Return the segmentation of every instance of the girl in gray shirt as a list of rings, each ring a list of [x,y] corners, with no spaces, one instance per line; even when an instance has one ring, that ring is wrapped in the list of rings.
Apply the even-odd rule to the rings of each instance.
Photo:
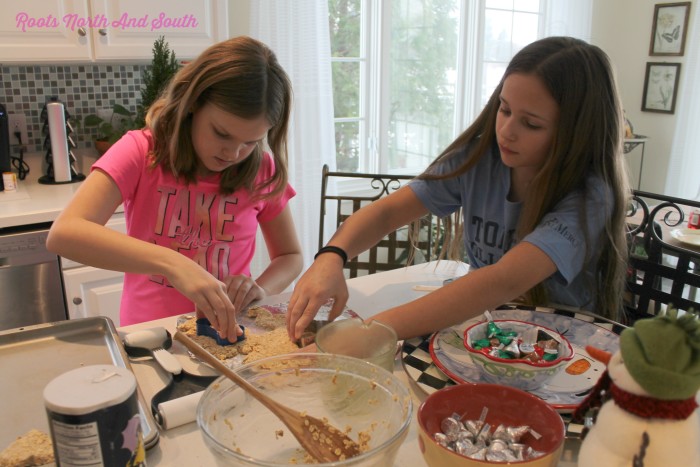
[[[417,300],[384,311],[372,317],[393,327],[400,338],[424,335],[464,321],[517,298],[536,305],[555,303],[588,309],[615,319],[620,312],[626,265],[625,211],[629,191],[622,151],[624,121],[612,67],[606,54],[596,46],[568,37],[547,37],[525,47],[513,57],[493,95],[476,120],[412,183],[356,212],[340,227],[297,284],[290,301],[287,322],[289,337],[298,338],[324,302],[335,299],[330,318],[339,315],[349,297],[342,269],[345,261],[375,244],[388,233],[430,212],[442,217],[460,210],[464,229],[462,240],[470,261],[470,273]]]

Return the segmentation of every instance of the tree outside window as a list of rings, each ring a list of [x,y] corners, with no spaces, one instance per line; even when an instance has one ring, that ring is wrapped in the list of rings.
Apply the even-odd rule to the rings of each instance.
[[[540,37],[540,0],[479,0],[477,9],[473,0],[329,0],[329,20],[332,55],[337,161],[337,170],[355,172],[419,173],[459,134],[481,109],[500,79],[510,58],[522,47]],[[464,57],[477,57],[470,61]]]

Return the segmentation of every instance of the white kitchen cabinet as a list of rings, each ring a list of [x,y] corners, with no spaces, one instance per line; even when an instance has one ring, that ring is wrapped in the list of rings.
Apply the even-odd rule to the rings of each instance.
[[[7,2],[0,18],[0,63],[69,63],[92,62],[147,62],[151,61],[153,42],[162,35],[179,59],[191,59],[197,56],[209,45],[228,38],[228,2],[224,0],[202,0],[196,2],[181,0],[34,0],[30,2]]]
[[[185,0],[90,0],[92,16],[98,18],[103,17],[108,19],[111,23],[109,27],[92,29],[95,58],[99,60],[151,59],[153,43],[160,35],[164,36],[170,47],[179,59],[191,59],[196,57],[207,47],[228,37],[228,17],[226,0],[201,0],[197,1]]]
[[[106,316],[112,319],[115,325],[119,327],[119,312],[123,286],[124,272],[99,269],[62,258],[62,266],[67,305],[70,319],[98,316]],[[116,213],[106,225],[111,228],[122,233],[126,233],[126,225],[123,213]]]
[[[92,59],[90,40],[86,32],[81,36],[78,30],[73,31],[63,26],[60,19],[68,15],[75,15],[86,18],[89,14],[87,0],[68,1],[64,0],[37,0],[28,2],[4,2],[3,12],[0,16],[0,63],[9,63],[47,61],[57,62],[88,61]]]
[[[100,269],[88,266],[84,266],[79,268],[64,270],[63,274],[69,315],[70,319],[82,318],[96,316],[106,316],[112,319],[115,326],[119,326],[119,317],[120,303],[122,294],[124,273]]]

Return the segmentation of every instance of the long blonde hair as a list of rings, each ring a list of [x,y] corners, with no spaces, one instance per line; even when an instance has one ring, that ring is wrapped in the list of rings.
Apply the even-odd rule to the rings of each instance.
[[[267,143],[275,160],[275,174],[260,186],[252,186],[262,161],[263,148],[259,145],[254,149],[252,154],[242,162],[223,170],[220,181],[220,192],[228,194],[241,187],[257,191],[272,185],[270,193],[261,197],[276,196],[284,190],[288,182],[287,161],[287,135],[291,109],[292,90],[289,78],[278,62],[275,55],[266,45],[250,37],[240,36],[210,46],[198,58],[184,66],[173,78],[163,96],[150,107],[146,119],[147,126],[151,131],[154,139],[153,164],[169,168],[175,176],[182,177],[189,183],[195,182],[199,161],[192,143],[192,112],[208,103],[212,103],[218,107],[241,118],[250,119],[264,116],[272,126],[267,135]]]
[[[495,141],[495,126],[504,79],[514,73],[530,74],[539,77],[559,106],[559,121],[549,155],[543,167],[532,181],[525,199],[516,234],[519,240],[534,230],[546,213],[550,212],[559,201],[575,190],[585,190],[587,176],[594,174],[601,178],[609,189],[611,197],[605,201],[612,206],[612,215],[606,220],[601,251],[594,251],[591,247],[595,239],[586,238],[586,258],[596,261],[599,274],[595,287],[597,294],[597,313],[613,318],[620,317],[627,259],[627,248],[625,222],[626,207],[630,192],[623,155],[624,120],[614,74],[608,57],[601,49],[578,39],[563,37],[550,37],[531,43],[514,56],[484,109],[476,119],[430,166],[467,148],[471,149],[465,162],[452,173],[437,176],[430,173],[430,167],[418,177],[426,179],[440,179],[456,177],[469,170],[490,150]],[[527,292],[527,301],[533,304],[546,304],[547,298],[543,285],[539,285]],[[582,202],[580,213],[581,224],[585,226],[587,217],[586,206]],[[461,235],[452,238],[461,242]]]

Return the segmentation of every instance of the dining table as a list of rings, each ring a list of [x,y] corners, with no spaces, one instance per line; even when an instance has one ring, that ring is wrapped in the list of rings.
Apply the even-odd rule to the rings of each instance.
[[[441,286],[445,280],[456,278],[468,273],[469,265],[460,262],[440,260],[354,278],[346,280],[349,292],[348,308],[364,319],[368,318],[384,310],[419,298],[433,288]],[[210,466],[216,464],[215,458],[206,446],[197,423],[193,421],[173,428],[160,430],[158,443],[147,451],[147,465],[164,465]],[[412,396],[413,412],[409,431],[397,454],[394,465],[405,467],[427,467],[419,447],[417,413],[420,405],[428,396],[428,392],[409,375],[402,362],[401,352],[397,352],[393,374],[409,387]],[[148,401],[169,382],[168,375],[153,359],[139,358],[131,361],[131,365],[144,399]],[[179,342],[174,341],[169,350],[181,363],[184,370],[195,374],[212,370],[193,358]],[[123,336],[132,332],[155,327],[165,327],[172,335],[176,330],[178,316],[166,318],[118,328],[119,335]],[[575,467],[580,441],[577,436],[567,436],[559,467]],[[291,292],[267,297],[256,304],[262,305],[288,302]]]

